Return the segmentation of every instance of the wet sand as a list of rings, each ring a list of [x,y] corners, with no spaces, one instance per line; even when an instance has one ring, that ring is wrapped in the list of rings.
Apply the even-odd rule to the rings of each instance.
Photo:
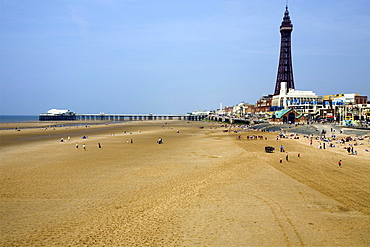
[[[319,149],[302,136],[298,139],[287,138],[276,140],[276,133],[255,131],[239,132],[223,132],[224,128],[212,123],[169,121],[145,121],[122,124],[79,126],[42,129],[0,130],[1,246],[241,246],[370,246],[370,156],[368,139],[356,142],[364,144],[355,146],[358,155],[349,155],[344,148],[348,143],[331,148]],[[262,140],[247,140],[246,135],[264,135]],[[285,153],[278,152],[281,144],[289,154],[289,162],[285,161]],[[276,148],[274,153],[265,153],[264,146],[272,146]],[[158,138],[163,138],[164,144],[157,144]],[[339,159],[343,160],[341,169],[337,164]],[[242,135],[241,141],[236,139],[236,135]],[[86,152],[81,146],[86,143]],[[97,142],[103,146],[99,150]],[[80,148],[74,147],[77,141]],[[61,137],[67,141],[60,142]]]

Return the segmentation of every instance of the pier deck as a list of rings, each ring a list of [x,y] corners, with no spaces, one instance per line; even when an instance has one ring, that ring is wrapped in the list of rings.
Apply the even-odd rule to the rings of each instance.
[[[81,120],[86,121],[90,120],[95,121],[129,121],[152,120],[176,120],[195,121],[199,121],[205,118],[206,118],[206,116],[198,115],[176,114],[173,115],[169,114],[76,114],[76,120]]]

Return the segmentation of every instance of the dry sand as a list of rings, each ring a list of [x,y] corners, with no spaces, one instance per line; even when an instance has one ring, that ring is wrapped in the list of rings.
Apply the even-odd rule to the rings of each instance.
[[[368,140],[359,141],[365,145],[356,146],[359,155],[348,155],[343,145],[335,148],[319,149],[304,138],[276,140],[276,133],[252,131],[235,133],[223,132],[223,128],[211,123],[170,121],[166,124],[160,121],[150,121],[97,126],[41,129],[0,130],[1,231],[0,246],[267,246],[370,246],[370,157]],[[246,135],[264,135],[264,140],[246,140]],[[279,152],[278,147],[282,144],[289,155],[289,162],[285,161],[285,154]],[[265,153],[264,146],[276,147],[275,153]],[[60,142],[60,137],[66,140],[69,135],[72,141]],[[164,144],[156,144],[158,138],[163,138]],[[344,164],[340,169],[337,164],[340,158]],[[236,140],[235,135],[242,135],[242,140]],[[89,136],[85,141],[80,138],[84,135]],[[82,148],[82,143],[86,143],[86,152]],[[77,141],[80,148],[74,148]],[[98,141],[103,146],[99,150]],[[279,163],[281,157],[284,161]]]

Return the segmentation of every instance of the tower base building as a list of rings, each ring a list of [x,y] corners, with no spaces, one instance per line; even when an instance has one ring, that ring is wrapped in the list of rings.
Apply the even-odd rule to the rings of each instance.
[[[306,114],[316,114],[318,110],[322,107],[322,97],[317,95],[312,91],[301,91],[287,88],[287,82],[281,82],[280,94],[272,96],[272,104],[271,110],[274,111],[284,109],[294,109],[299,112]]]

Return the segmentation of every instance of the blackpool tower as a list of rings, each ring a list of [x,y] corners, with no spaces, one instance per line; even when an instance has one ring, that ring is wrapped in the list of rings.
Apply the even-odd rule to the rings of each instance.
[[[287,82],[287,90],[296,88],[294,87],[293,70],[292,65],[291,42],[291,33],[293,29],[293,26],[290,19],[288,8],[286,5],[286,9],[284,15],[283,20],[280,27],[281,38],[280,55],[278,70],[276,83],[275,88],[274,95],[280,94],[281,82]]]

